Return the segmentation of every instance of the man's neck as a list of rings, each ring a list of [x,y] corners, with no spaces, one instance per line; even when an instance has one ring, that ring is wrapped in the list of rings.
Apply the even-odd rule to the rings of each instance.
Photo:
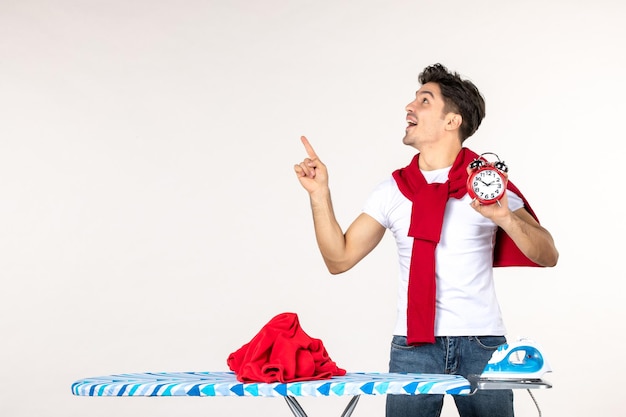
[[[431,146],[420,149],[419,166],[420,169],[426,171],[430,171],[444,168],[452,166],[462,147],[460,142],[457,142],[451,146],[442,147],[438,146]]]

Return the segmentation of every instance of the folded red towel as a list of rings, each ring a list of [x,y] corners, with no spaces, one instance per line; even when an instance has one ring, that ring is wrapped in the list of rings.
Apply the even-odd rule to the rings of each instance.
[[[300,326],[298,316],[294,313],[281,313],[270,320],[251,341],[229,355],[227,363],[240,382],[262,382],[266,383],[279,382],[283,383],[297,381],[326,379],[347,374],[345,370],[337,367],[336,363],[331,360],[321,340],[309,337]]]

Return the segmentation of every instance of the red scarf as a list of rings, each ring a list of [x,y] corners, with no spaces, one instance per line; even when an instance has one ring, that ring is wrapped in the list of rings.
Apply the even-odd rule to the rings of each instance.
[[[467,193],[466,184],[468,176],[466,168],[479,155],[466,148],[462,148],[450,169],[447,182],[428,184],[419,168],[419,154],[416,155],[408,166],[392,173],[401,193],[413,203],[410,225],[408,235],[414,238],[409,273],[407,312],[407,343],[411,345],[434,343],[434,326],[436,305],[435,250],[440,238],[446,204],[450,197],[460,199]],[[510,237],[499,228],[496,238],[496,246],[494,252],[494,266],[539,266],[522,254]],[[507,188],[521,197],[527,210],[536,219],[535,215],[525,199],[514,185],[508,180]]]

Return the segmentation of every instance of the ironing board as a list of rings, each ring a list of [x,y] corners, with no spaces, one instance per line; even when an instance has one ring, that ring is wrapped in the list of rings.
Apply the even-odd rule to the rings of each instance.
[[[86,378],[74,382],[71,387],[73,395],[97,397],[109,396],[162,397],[181,396],[204,397],[230,396],[245,397],[284,397],[295,417],[308,417],[295,397],[329,397],[352,396],[340,417],[348,417],[352,414],[361,395],[410,395],[433,394],[470,395],[481,389],[540,389],[553,387],[550,383],[542,379],[498,380],[486,380],[477,376],[467,379],[458,375],[430,374],[357,372],[322,380],[281,383],[243,383],[237,380],[233,372],[160,372],[156,373],[132,373]]]
[[[240,383],[233,372],[161,372],[159,373],[130,373],[81,379],[72,384],[72,394],[79,396],[185,396],[204,397],[227,396],[252,397],[284,397],[295,417],[307,417],[306,413],[295,398],[307,396],[313,397],[352,396],[341,416],[350,417],[361,395],[404,395],[439,394],[470,395],[472,391],[469,380],[457,375],[381,373],[364,372],[348,373],[344,376],[321,380],[284,383]]]

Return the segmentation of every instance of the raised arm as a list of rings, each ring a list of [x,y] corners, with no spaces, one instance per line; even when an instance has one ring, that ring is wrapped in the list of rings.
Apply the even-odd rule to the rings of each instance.
[[[505,194],[501,200],[501,204],[481,205],[476,201],[472,202],[472,207],[480,213],[494,221],[498,226],[502,228],[515,243],[525,256],[534,262],[542,266],[551,267],[556,265],[559,257],[559,254],[552,237],[549,231],[540,225],[525,208],[521,208],[513,212],[508,208],[508,198]]]
[[[307,138],[302,135],[301,140],[308,155],[301,163],[294,165],[294,170],[302,186],[309,194],[317,243],[325,263],[330,273],[335,274],[347,271],[367,255],[381,240],[385,231],[384,227],[367,214],[361,214],[350,226],[345,234],[337,221],[335,216],[328,184],[328,174],[326,166],[320,160]]]

